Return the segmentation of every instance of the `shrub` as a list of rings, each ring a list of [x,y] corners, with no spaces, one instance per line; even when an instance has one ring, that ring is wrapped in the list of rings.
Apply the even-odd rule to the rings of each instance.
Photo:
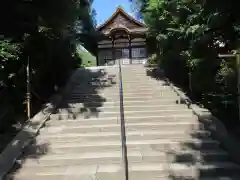
[[[157,64],[157,57],[156,53],[153,54],[148,57],[148,64],[150,65]]]

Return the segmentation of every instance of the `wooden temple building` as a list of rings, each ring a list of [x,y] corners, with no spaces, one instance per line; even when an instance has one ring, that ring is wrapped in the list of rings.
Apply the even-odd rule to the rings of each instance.
[[[146,60],[147,56],[146,39],[146,33],[147,29],[145,25],[132,17],[128,14],[121,8],[117,8],[114,14],[104,23],[97,28],[98,34],[98,65],[114,65],[119,63],[126,64],[137,64],[142,63],[143,60]]]

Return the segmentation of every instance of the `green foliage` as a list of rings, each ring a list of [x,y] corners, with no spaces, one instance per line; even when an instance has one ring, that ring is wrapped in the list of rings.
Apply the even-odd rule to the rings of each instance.
[[[237,1],[231,0],[228,1],[222,0],[200,1],[192,0],[131,0],[149,28],[148,36],[155,39],[155,46],[158,48],[153,48],[159,56],[156,60],[161,60],[161,64],[165,71],[167,76],[187,90],[194,99],[199,101],[212,110],[216,115],[222,119],[232,119],[224,124],[234,127],[237,120],[237,112],[236,103],[233,99],[237,99],[236,92],[236,68],[235,63],[236,59],[231,59],[227,60],[218,58],[218,54],[223,53],[228,53],[235,49],[239,49],[240,21],[239,11]]]
[[[8,40],[1,40],[0,43],[0,56],[2,61],[12,60],[16,60],[20,59],[18,57],[19,49],[19,45],[15,43],[12,43]]]
[[[153,55],[149,56],[148,60],[148,64],[157,64],[157,55],[155,54],[151,54]]]
[[[78,51],[77,53],[78,57],[83,61],[79,64],[79,67],[85,66],[84,67],[96,66],[97,64],[96,57],[94,56],[90,53],[86,51],[81,50],[83,51]]]
[[[35,104],[40,104],[46,101],[51,94],[55,92],[54,86],[60,87],[64,85],[68,77],[74,68],[80,63],[76,54],[75,41],[77,39],[85,44],[90,50],[95,49],[95,41],[93,40],[95,29],[95,11],[91,8],[92,1],[82,0],[76,0],[72,1],[66,0],[43,0],[39,1],[13,0],[6,0],[0,7],[0,13],[8,12],[9,16],[5,14],[0,14],[1,27],[0,28],[0,102],[4,107],[3,102],[7,102],[12,109],[12,116],[18,115],[24,113],[25,106],[24,102],[26,98],[26,66],[29,58],[31,74],[31,85],[33,109],[35,108]],[[0,129],[1,130],[3,122],[1,122]]]
[[[1,80],[3,84],[6,84],[7,81],[15,75],[15,70],[16,69],[12,68],[13,63],[14,64],[18,62],[15,62],[19,60],[20,47],[19,44],[11,42],[12,41],[6,40],[0,40],[0,82]]]

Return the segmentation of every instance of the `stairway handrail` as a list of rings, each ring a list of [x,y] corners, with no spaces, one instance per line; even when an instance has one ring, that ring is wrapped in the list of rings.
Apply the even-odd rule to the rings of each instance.
[[[118,60],[119,72],[119,91],[120,107],[120,114],[121,128],[121,132],[122,148],[122,154],[124,170],[125,176],[125,180],[127,180],[129,179],[128,164],[127,152],[126,139],[125,121],[124,110],[123,93],[122,76],[122,71],[121,62],[122,61]]]

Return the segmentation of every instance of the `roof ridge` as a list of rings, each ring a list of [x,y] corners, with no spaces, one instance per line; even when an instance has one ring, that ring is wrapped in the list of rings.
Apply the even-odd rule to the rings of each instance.
[[[116,11],[111,15],[109,19],[108,19],[103,23],[97,27],[97,30],[99,30],[103,28],[105,26],[114,18],[115,18],[116,15],[121,12],[122,13],[131,20],[135,23],[143,27],[145,27],[147,26],[143,23],[139,21],[135,18],[130,15],[126,12],[125,12],[123,8],[119,7],[117,7]]]

